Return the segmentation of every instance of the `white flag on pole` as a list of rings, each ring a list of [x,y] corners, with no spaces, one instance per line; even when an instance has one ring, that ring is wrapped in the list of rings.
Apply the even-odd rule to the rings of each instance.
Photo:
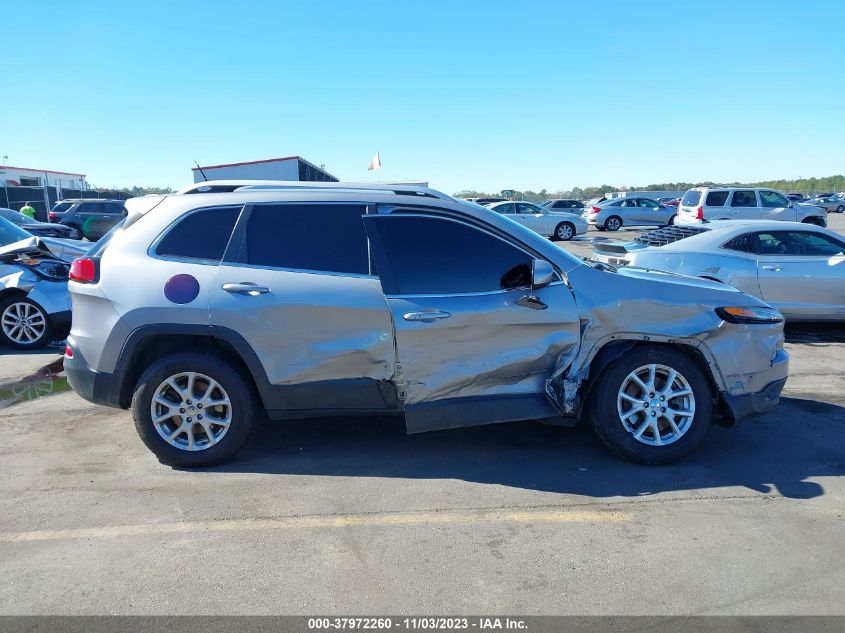
[[[382,166],[379,152],[376,152],[373,157],[369,164],[368,169],[370,171],[381,168]]]

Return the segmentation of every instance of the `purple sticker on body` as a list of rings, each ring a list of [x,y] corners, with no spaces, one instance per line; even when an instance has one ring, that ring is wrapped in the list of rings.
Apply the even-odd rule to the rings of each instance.
[[[198,296],[200,288],[198,280],[191,275],[185,274],[179,274],[170,278],[166,283],[164,287],[164,293],[166,298],[170,301],[177,304],[187,304],[194,300]]]

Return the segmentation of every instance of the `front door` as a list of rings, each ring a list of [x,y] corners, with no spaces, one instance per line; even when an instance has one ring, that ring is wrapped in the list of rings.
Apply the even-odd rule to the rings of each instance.
[[[768,220],[783,220],[794,221],[796,218],[796,213],[790,202],[783,196],[776,191],[759,191],[760,202],[762,214],[762,218]]]
[[[391,318],[378,278],[371,267],[367,238],[361,218],[368,208],[361,204],[297,203],[254,204],[245,208],[225,260],[219,266],[210,294],[210,326],[239,334],[253,351],[268,378],[275,403],[267,407],[292,411],[325,410],[375,410],[396,408],[396,394],[390,392],[396,362]]]
[[[845,243],[817,231],[762,231],[757,234],[758,248],[758,279],[763,300],[780,310],[784,314],[803,318],[840,319],[845,309]]]
[[[409,432],[483,424],[557,415],[545,395],[545,383],[563,354],[571,353],[579,343],[579,315],[570,289],[560,280],[536,292],[541,303],[532,306],[524,300],[530,293],[532,257],[521,247],[478,227],[453,219],[422,212],[367,215],[364,220],[395,327],[397,354],[403,382],[406,421]]]

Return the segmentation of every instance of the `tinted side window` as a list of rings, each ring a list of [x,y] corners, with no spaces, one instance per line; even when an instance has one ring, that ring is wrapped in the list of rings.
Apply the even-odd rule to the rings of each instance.
[[[77,210],[77,212],[88,213],[100,213],[100,203],[96,202],[83,202]]]
[[[720,207],[725,205],[730,191],[713,191],[707,193],[705,204],[708,206]]]
[[[241,208],[239,207],[223,207],[202,210],[191,213],[172,226],[156,248],[156,255],[217,261],[221,261]]]
[[[784,197],[777,193],[772,191],[760,191],[759,193],[762,207],[771,208],[779,208],[788,206],[788,201]]]
[[[697,206],[701,198],[701,192],[694,190],[688,190],[681,201],[681,205],[686,206]]]
[[[730,207],[757,207],[756,195],[754,191],[734,191]]]
[[[515,214],[515,205],[511,204],[504,204],[497,206],[494,210],[502,214]]]
[[[122,204],[114,202],[106,203],[101,205],[101,213],[119,214],[123,212],[124,208]]]
[[[253,206],[247,227],[242,256],[246,263],[263,266],[340,273],[369,274],[369,260],[368,243],[362,217],[366,212],[365,205],[349,204],[276,204]]]
[[[760,249],[761,254],[770,255],[815,256],[829,257],[845,253],[845,244],[827,236],[812,232],[796,232],[776,231],[778,232],[759,233]]]
[[[402,294],[456,294],[499,290],[529,286],[531,282],[531,258],[519,249],[478,229],[454,221],[428,217],[404,217],[400,215],[382,218],[378,223],[383,246],[387,256],[396,288],[389,290]]]
[[[725,244],[724,243],[724,248],[741,252],[754,253],[756,252],[756,240],[754,234],[744,234],[734,238]]]

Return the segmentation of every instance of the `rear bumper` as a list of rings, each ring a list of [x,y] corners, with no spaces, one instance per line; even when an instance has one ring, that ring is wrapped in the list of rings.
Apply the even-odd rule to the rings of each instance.
[[[74,392],[84,399],[93,403],[116,408],[120,408],[120,384],[117,374],[96,372],[88,366],[77,350],[74,349],[70,341],[68,345],[74,350],[74,358],[64,356],[64,369],[69,383]]]

